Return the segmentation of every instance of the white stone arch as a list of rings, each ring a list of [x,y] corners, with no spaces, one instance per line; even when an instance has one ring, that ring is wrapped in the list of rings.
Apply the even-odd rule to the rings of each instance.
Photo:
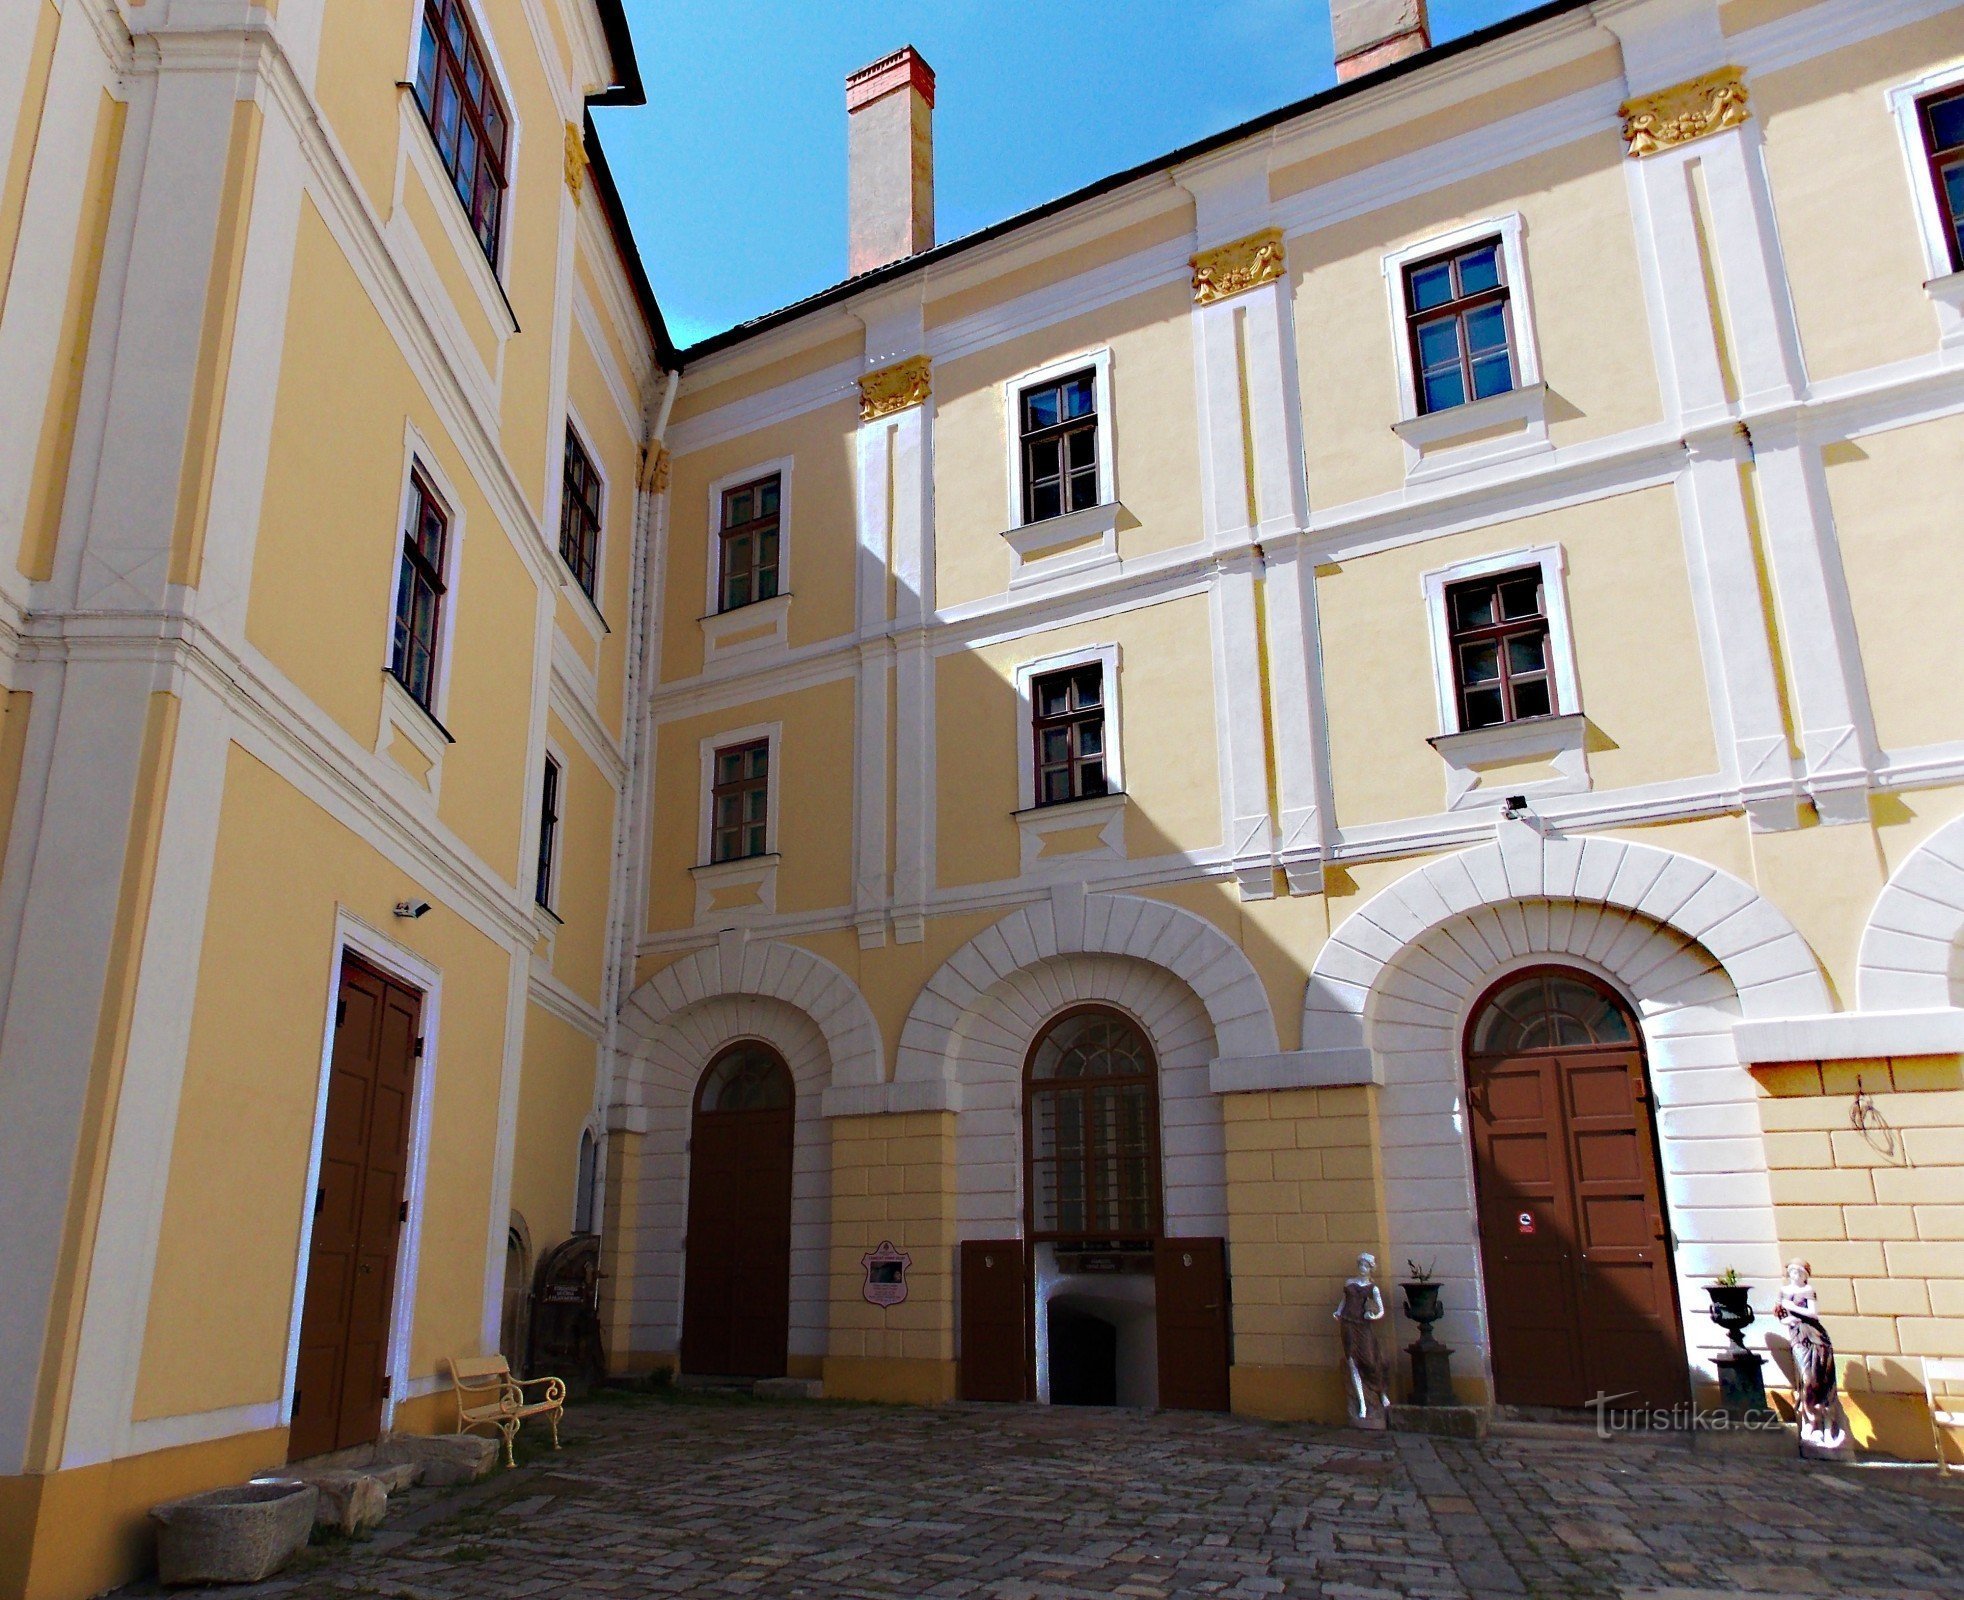
[[[1863,1011],[1922,1011],[1964,1005],[1964,817],[1945,824],[1906,857],[1882,889],[1863,935],[1858,956],[1857,994]]]
[[[685,958],[641,985],[622,1008],[626,1102],[641,1107],[646,1126],[641,1155],[639,1224],[635,1260],[624,1265],[633,1281],[632,1349],[662,1353],[679,1351],[688,1191],[688,1141],[696,1091],[704,1070],[724,1047],[741,1039],[760,1039],[782,1054],[795,1087],[789,1356],[820,1358],[826,1353],[829,1306],[830,1141],[822,1102],[842,1070],[879,1078],[882,1070],[879,1032],[857,987],[833,965],[792,945],[727,936],[715,946]]]
[[[1828,991],[1811,950],[1780,914],[1737,878],[1675,853],[1614,840],[1545,838],[1527,824],[1509,823],[1498,844],[1429,864],[1387,888],[1346,921],[1316,964],[1305,1011],[1305,1041],[1313,1053],[1366,1051],[1377,1078],[1389,1261],[1437,1264],[1449,1312],[1440,1332],[1478,1371],[1487,1369],[1486,1323],[1461,1054],[1462,1032],[1478,996],[1509,971],[1549,962],[1578,966],[1606,981],[1630,1002],[1641,1026],[1652,1087],[1688,1351],[1710,1381],[1709,1357],[1724,1342],[1704,1315],[1697,1284],[1729,1265],[1754,1282],[1778,1281],[1779,1254],[1755,1085],[1739,1061],[1731,1030],[1739,1018],[1826,1010]]]
[[[1161,1146],[1166,1232],[1177,1236],[1212,1237],[1226,1234],[1224,1127],[1219,1102],[1209,1089],[1208,1067],[1217,1052],[1213,1025],[1195,993],[1169,970],[1126,956],[1073,954],[1045,958],[999,979],[981,996],[952,1043],[951,1067],[959,1089],[956,1123],[957,1237],[963,1239],[1017,1237],[1024,1231],[1023,1075],[1027,1053],[1042,1028],[1062,1011],[1083,1004],[1107,1004],[1138,1021],[1152,1046],[1159,1070]]]
[[[1060,885],[1045,899],[1019,908],[967,942],[928,980],[909,1013],[896,1052],[893,1102],[897,1108],[954,1102],[954,1062],[961,1053],[963,1032],[975,1025],[984,997],[1003,979],[1053,957],[1080,954],[1125,957],[1166,971],[1188,988],[1207,1015],[1218,1056],[1261,1056],[1276,1052],[1276,1032],[1265,989],[1248,958],[1223,932],[1201,917],[1165,903],[1125,894],[1086,894],[1081,885]]]

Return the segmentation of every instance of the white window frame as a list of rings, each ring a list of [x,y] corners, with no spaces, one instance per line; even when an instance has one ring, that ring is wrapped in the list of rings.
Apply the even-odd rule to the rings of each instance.
[[[1964,62],[1954,62],[1915,81],[1890,88],[1885,96],[1898,130],[1907,169],[1927,277],[1924,285],[1939,312],[1941,345],[1945,348],[1964,346],[1964,272],[1954,268],[1917,107],[1918,102],[1934,94],[1964,87]]]
[[[406,421],[397,510],[393,535],[380,658],[382,691],[376,753],[386,758],[396,735],[401,734],[430,764],[426,787],[406,780],[400,788],[433,805],[439,793],[443,755],[453,737],[449,732],[448,707],[454,667],[454,635],[461,596],[462,552],[467,522],[457,487],[444,471],[434,450],[412,423]],[[404,555],[404,541],[415,472],[419,468],[442,499],[448,518],[443,564],[444,599],[439,618],[434,703],[425,709],[393,672],[395,606]],[[398,772],[402,769],[391,760],[387,770]]]
[[[543,788],[545,767],[548,763],[557,768],[559,775],[557,793],[558,817],[551,843],[551,857],[547,900],[541,901],[534,897],[534,907],[550,916],[556,926],[563,922],[559,909],[562,887],[562,866],[570,764],[558,743],[549,737],[545,743],[542,763],[538,774],[540,809],[536,825],[544,827]],[[536,868],[536,850],[532,859]]]
[[[732,867],[777,857],[780,810],[782,722],[771,722],[727,730],[703,737],[699,746],[699,778],[697,862],[699,869]],[[716,751],[763,740],[768,744],[766,847],[764,857],[745,857],[727,862],[712,862],[714,772]]]
[[[571,593],[576,607],[593,614],[586,620],[597,624],[601,633],[608,632],[603,601],[609,543],[608,519],[612,506],[612,481],[601,455],[589,442],[595,437],[568,396],[560,441],[560,477],[549,534],[563,573],[561,587]],[[564,456],[567,435],[576,436],[600,483],[600,504],[595,559],[595,592],[589,597],[560,550],[559,521],[563,514],[564,488]]]
[[[462,0],[502,101],[508,127],[505,199],[500,211],[500,231],[495,263],[486,257],[469,224],[469,220],[446,172],[443,185],[452,209],[446,215],[461,218],[462,233],[469,238],[475,258],[498,282],[501,292],[506,287],[519,185],[522,120],[510,73],[505,68],[490,21],[480,0]],[[420,40],[425,0],[412,0],[400,91],[421,131],[439,172],[444,171],[434,135],[415,100],[414,86],[420,59]]]
[[[1510,212],[1425,238],[1383,255],[1381,263],[1389,307],[1399,395],[1399,419],[1393,426],[1407,448],[1407,479],[1421,481],[1552,448],[1546,426],[1546,393],[1525,250],[1525,221],[1520,212]],[[1422,411],[1409,334],[1410,314],[1406,288],[1406,268],[1430,258],[1447,255],[1496,236],[1500,243],[1502,277],[1508,293],[1516,383],[1510,392],[1435,412]],[[1487,434],[1512,422],[1522,428],[1468,443],[1469,436]]]
[[[1075,649],[1022,663],[1014,670],[1018,710],[1018,789],[1019,813],[1063,813],[1071,808],[1122,801],[1125,793],[1123,767],[1119,687],[1120,647],[1114,642]],[[1095,663],[1101,665],[1105,720],[1107,794],[1064,801],[1041,807],[1037,806],[1034,735],[1035,719],[1032,687],[1035,678]]]
[[[698,621],[704,638],[705,667],[726,657],[745,656],[761,651],[782,651],[788,648],[788,618],[791,602],[794,458],[787,456],[759,462],[717,478],[707,488],[704,609]],[[728,491],[774,474],[780,478],[779,514],[778,594],[773,597],[728,610],[718,610],[721,598],[721,516],[723,495]]]
[[[1428,741],[1446,764],[1446,809],[1456,811],[1498,805],[1511,793],[1540,798],[1585,792],[1591,787],[1587,764],[1587,723],[1582,708],[1565,583],[1566,555],[1558,543],[1465,560],[1421,575],[1421,584],[1429,632],[1440,734]],[[1456,584],[1531,567],[1540,569],[1548,631],[1548,651],[1555,698],[1555,714],[1472,729],[1461,728],[1446,590]],[[1554,768],[1554,776],[1523,783],[1502,778],[1497,788],[1484,785],[1482,766],[1544,759]]]
[[[1469,732],[1484,733],[1487,729],[1467,730],[1461,727],[1446,590],[1460,583],[1531,567],[1540,568],[1548,628],[1550,665],[1555,687],[1557,717],[1581,713],[1581,707],[1565,584],[1566,556],[1558,543],[1466,560],[1424,574],[1421,578],[1430,637],[1441,737]],[[1518,722],[1495,725],[1502,727],[1520,727]]]
[[[1025,528],[1060,529],[1118,504],[1115,463],[1115,416],[1111,350],[1107,346],[1079,352],[1008,379],[1001,385],[1008,464],[1007,529],[1012,532]],[[1098,506],[1031,523],[1024,518],[1023,465],[1021,449],[1020,403],[1027,390],[1060,380],[1089,365],[1093,369],[1099,484]]]

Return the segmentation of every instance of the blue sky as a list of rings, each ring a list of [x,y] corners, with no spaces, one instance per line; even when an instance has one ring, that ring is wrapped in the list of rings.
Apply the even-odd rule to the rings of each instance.
[[[909,42],[936,70],[937,238],[946,241],[1321,89],[1334,81],[1326,0],[924,0],[626,0],[650,104],[595,114],[648,270],[677,343],[683,345],[827,287],[845,276],[845,74]],[[1434,38],[1444,40],[1530,9],[1531,0],[1432,0]]]

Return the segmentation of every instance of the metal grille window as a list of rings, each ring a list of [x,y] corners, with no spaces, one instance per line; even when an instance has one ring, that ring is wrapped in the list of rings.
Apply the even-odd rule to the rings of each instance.
[[[1028,1057],[1026,1096],[1029,1206],[1032,1238],[1087,1243],[1144,1243],[1158,1236],[1161,1224],[1157,1067],[1151,1048],[1136,1024],[1115,1012],[1093,1007],[1064,1014],[1041,1034]]]
[[[560,553],[589,599],[596,598],[602,509],[602,486],[597,467],[575,432],[569,427],[566,432],[561,510]]]
[[[1103,664],[1095,662],[1036,677],[1031,684],[1037,805],[1047,805],[1108,794]]]
[[[715,751],[712,793],[712,863],[718,863],[766,855],[769,795],[769,742],[761,740]]]
[[[1088,369],[1058,381],[1023,390],[1019,404],[1025,523],[1033,523],[1094,506],[1099,502],[1095,369]]]
[[[437,653],[445,587],[445,553],[449,524],[447,512],[419,468],[413,468],[396,595],[391,672],[415,700],[427,710],[433,710],[437,684]]]
[[[1499,239],[1490,239],[1467,249],[1415,264],[1404,269],[1408,327],[1420,412],[1429,414],[1511,391],[1516,385],[1511,313]]]
[[[1538,567],[1451,585],[1445,592],[1461,730],[1467,730],[1550,715],[1557,711],[1542,574]]]
[[[1964,271],[1964,89],[1956,89],[1919,101],[1918,112],[1953,271]]]
[[[506,170],[510,125],[463,0],[425,0],[415,93],[443,163],[483,251],[494,267],[498,264],[501,219],[508,182]]]
[[[724,492],[722,498],[719,549],[719,610],[726,611],[775,597],[779,591],[781,477],[776,474]]]
[[[538,852],[536,867],[535,898],[538,905],[548,908],[552,906],[554,891],[554,864],[560,815],[562,775],[558,762],[548,756],[545,763],[542,781]]]

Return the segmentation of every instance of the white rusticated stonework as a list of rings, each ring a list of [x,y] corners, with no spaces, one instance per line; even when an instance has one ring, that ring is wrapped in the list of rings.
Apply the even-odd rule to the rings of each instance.
[[[1023,1075],[1027,1053],[1047,1022],[1069,1007],[1093,1003],[1111,1006],[1134,1018],[1145,1031],[1158,1060],[1166,1231],[1177,1236],[1218,1237],[1226,1232],[1224,1132],[1220,1106],[1208,1087],[1208,1065],[1215,1052],[1215,1033],[1205,1008],[1190,986],[1163,967],[1130,957],[1076,954],[1049,958],[1000,978],[976,1001],[952,1046],[951,1069],[962,1090],[956,1122],[959,1238],[1000,1238],[1020,1235],[1023,1221]]]
[[[1857,994],[1864,1011],[1919,1010],[1964,1005],[1964,817],[1938,829],[1897,867],[1879,896],[1862,939],[1858,960]]]
[[[1731,1033],[1738,1019],[1827,1011],[1829,994],[1812,952],[1783,916],[1731,875],[1669,851],[1613,840],[1548,837],[1524,822],[1503,822],[1498,843],[1433,862],[1387,888],[1344,923],[1318,960],[1305,1007],[1305,1042],[1312,1054],[1369,1048],[1383,1076],[1379,1102],[1390,1259],[1437,1265],[1449,1311],[1440,1336],[1484,1365],[1487,1342],[1461,1054],[1462,1032],[1478,996],[1507,972],[1553,959],[1591,972],[1623,993],[1639,1017],[1656,1106],[1662,1165],[1688,1346],[1702,1369],[1721,1341],[1701,1313],[1697,1282],[1730,1265],[1757,1283],[1777,1280],[1779,1255],[1754,1082],[1738,1060]]]
[[[789,1354],[821,1357],[826,1351],[829,1288],[830,1140],[820,1103],[838,1065],[822,1026],[806,1006],[754,993],[709,993],[684,1001],[638,1039],[624,1075],[646,1118],[640,1178],[641,1205],[635,1255],[619,1267],[629,1281],[616,1287],[633,1304],[632,1349],[659,1352],[679,1350],[688,1195],[688,1144],[696,1089],[709,1063],[728,1043],[758,1038],[778,1050],[792,1073],[795,1089]]]
[[[725,932],[716,945],[703,948],[665,968],[635,990],[621,1009],[621,1025],[630,1039],[650,1040],[681,1011],[717,995],[771,997],[808,1014],[823,1035],[834,1075],[827,1085],[881,1084],[886,1076],[880,1032],[868,1005],[851,979],[835,965],[803,949],[777,940],[747,940],[739,933]]]
[[[961,1089],[954,1067],[984,999],[1004,978],[1057,956],[1081,953],[1130,957],[1171,973],[1191,990],[1207,1014],[1219,1055],[1268,1055],[1277,1052],[1276,1032],[1266,993],[1248,957],[1214,925],[1191,913],[1160,902],[1123,894],[1087,894],[1082,885],[1060,885],[1046,899],[1024,906],[976,936],[945,963],[924,986],[902,1030],[886,1102],[836,1099],[838,1111],[959,1109]]]

